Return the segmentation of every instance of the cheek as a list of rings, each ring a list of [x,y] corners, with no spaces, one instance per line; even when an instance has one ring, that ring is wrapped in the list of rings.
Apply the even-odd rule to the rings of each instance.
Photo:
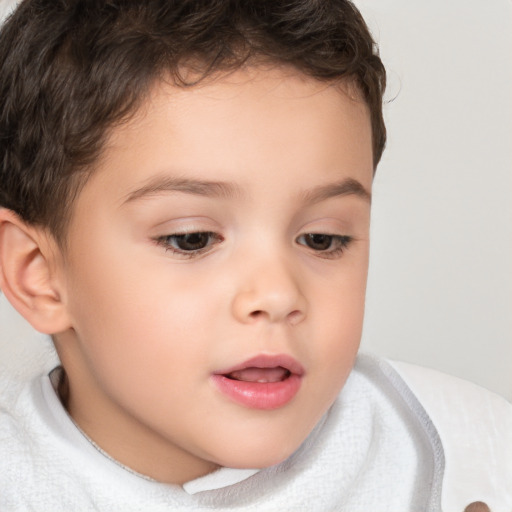
[[[361,331],[363,321],[368,267],[367,258],[363,255],[351,264],[341,268],[338,274],[334,272],[315,287],[312,298],[313,309],[324,316],[325,328],[334,335],[338,333],[341,337],[352,337]]]
[[[361,338],[364,313],[366,282],[366,265],[361,264],[340,276],[337,280],[333,279],[330,283],[323,287],[317,287],[315,294],[315,307],[311,310],[312,320],[312,327],[315,331],[316,342],[314,347],[310,347],[312,356],[321,357],[322,361],[321,367],[326,381],[330,381],[334,387],[341,386],[351,368],[358,349]]]
[[[174,267],[160,257],[156,263],[132,253],[130,259],[115,246],[95,243],[103,249],[99,254],[89,254],[87,259],[77,257],[71,272],[73,292],[70,307],[78,339],[87,342],[82,345],[81,349],[96,368],[121,374],[125,368],[131,371],[135,367],[141,372],[159,368],[165,362],[168,371],[175,371],[180,363],[194,357],[194,350],[205,350],[201,343],[215,314],[214,306],[220,302],[212,299],[212,291],[206,290],[207,281],[188,279],[180,269]]]
[[[352,273],[348,279],[345,275],[340,281],[332,280],[327,287],[319,287],[316,294],[315,307],[310,310],[310,325],[307,338],[304,344],[307,352],[306,359],[314,362],[308,372],[309,377],[305,381],[308,391],[308,402],[304,410],[310,411],[312,420],[311,427],[331,405],[338,395],[346,381],[353,366],[360,342],[363,322],[365,286],[365,273]]]
[[[76,305],[77,313],[76,328],[80,352],[89,372],[93,373],[103,389],[128,409],[137,404],[143,404],[148,415],[157,417],[168,405],[169,400],[178,403],[193,392],[198,379],[207,375],[212,347],[208,337],[215,314],[213,307],[218,301],[211,301],[211,295],[196,288],[185,287],[179,292],[183,284],[170,276],[160,275],[159,280],[153,276],[154,267],[138,268],[111,268],[109,272],[103,267],[102,275],[91,273],[92,280],[82,274],[80,295],[88,298],[87,302]],[[134,272],[131,279],[126,279],[128,270]]]
[[[351,296],[348,300],[337,298],[326,304],[321,316],[321,320],[317,322],[318,328],[317,338],[318,342],[316,348],[322,355],[323,365],[326,375],[333,375],[335,379],[338,374],[350,368],[360,343],[362,332],[364,305],[364,299],[358,300]]]

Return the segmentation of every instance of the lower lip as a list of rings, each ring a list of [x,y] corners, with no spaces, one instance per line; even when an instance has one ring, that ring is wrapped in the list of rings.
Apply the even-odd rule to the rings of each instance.
[[[298,392],[301,385],[301,376],[293,374],[283,381],[264,383],[241,381],[230,379],[222,375],[213,375],[212,379],[217,388],[225,395],[234,401],[249,408],[255,409],[266,410],[278,409],[291,401]]]

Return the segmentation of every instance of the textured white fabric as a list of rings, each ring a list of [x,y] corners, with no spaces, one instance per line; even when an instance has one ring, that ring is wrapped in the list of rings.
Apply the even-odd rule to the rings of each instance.
[[[420,405],[389,365],[362,356],[337,401],[294,455],[279,465],[264,469],[251,476],[241,475],[242,481],[222,488],[189,495],[182,487],[158,483],[128,470],[105,455],[80,432],[63,409],[48,378],[44,376],[28,382],[18,379],[3,379],[1,385],[0,432],[0,508],[2,512],[36,510],[66,511],[97,510],[102,511],[183,510],[278,511],[287,510],[371,512],[439,511],[443,456],[439,438]]]
[[[427,411],[438,431],[445,451],[446,463],[442,502],[445,512],[462,511],[470,502],[483,501],[491,508],[492,512],[512,512],[512,405],[501,397],[468,382],[436,371],[404,363],[392,362],[393,366],[411,388]]]

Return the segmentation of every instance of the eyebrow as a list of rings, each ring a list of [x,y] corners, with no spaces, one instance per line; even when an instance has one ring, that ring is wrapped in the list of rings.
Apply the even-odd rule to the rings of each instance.
[[[230,198],[241,196],[241,190],[238,185],[229,182],[200,180],[170,176],[157,176],[142,186],[128,193],[122,204],[132,202],[142,198],[157,195],[168,192],[180,192],[195,195],[217,198]],[[319,186],[304,192],[301,199],[305,204],[314,204],[334,197],[356,195],[371,203],[371,195],[360,182],[352,178],[348,178],[341,181]]]
[[[347,178],[342,181],[320,186],[305,192],[302,198],[305,203],[310,204],[314,204],[335,197],[353,195],[357,196],[371,203],[371,193],[358,181],[352,178]]]
[[[179,192],[208,197],[214,197],[231,198],[240,195],[240,190],[238,186],[232,183],[217,181],[208,181],[177,177],[173,176],[157,176],[141,187],[136,189],[129,193],[123,202],[123,204],[137,200],[144,197],[157,195],[167,192]]]

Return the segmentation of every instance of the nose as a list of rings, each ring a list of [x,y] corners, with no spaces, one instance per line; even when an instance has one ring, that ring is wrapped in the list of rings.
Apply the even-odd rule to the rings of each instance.
[[[299,272],[293,269],[287,262],[276,259],[271,260],[268,258],[258,265],[246,267],[243,272],[244,277],[240,282],[232,303],[232,311],[235,318],[242,323],[251,323],[263,320],[272,323],[284,323],[295,325],[301,322],[306,317],[306,299],[300,287]]]

